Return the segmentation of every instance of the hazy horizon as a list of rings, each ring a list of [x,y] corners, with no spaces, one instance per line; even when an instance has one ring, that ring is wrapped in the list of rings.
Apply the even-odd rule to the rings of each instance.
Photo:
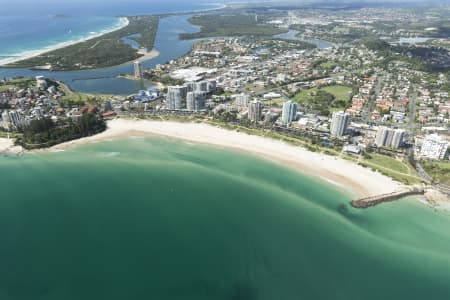
[[[251,0],[194,0],[131,0],[127,1],[127,5],[124,9],[123,1],[119,0],[101,0],[97,1],[87,0],[68,0],[63,2],[56,0],[43,0],[38,3],[33,0],[17,0],[13,2],[5,0],[0,0],[0,4],[2,8],[0,15],[6,16],[15,15],[49,15],[56,14],[79,15],[99,15],[138,14],[161,13],[169,12],[168,7],[175,6],[179,12],[189,10],[190,6],[193,6],[192,10],[198,10],[199,5],[205,9],[217,7],[221,4],[246,3],[280,6],[286,5],[295,6],[309,5],[314,3],[324,5],[353,5],[357,4],[364,5],[400,5],[411,4],[418,5],[449,4],[450,0],[433,0],[425,2],[418,0],[348,0],[344,1],[330,0],[305,0],[301,1],[295,0],[271,1]]]

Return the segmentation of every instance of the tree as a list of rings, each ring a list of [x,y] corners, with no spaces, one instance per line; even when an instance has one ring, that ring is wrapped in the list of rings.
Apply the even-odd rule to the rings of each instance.
[[[63,142],[95,134],[104,131],[106,128],[106,124],[100,116],[91,113],[80,116],[75,122],[70,118],[58,121],[57,123],[53,122],[50,118],[44,118],[31,121],[30,125],[23,130],[23,137],[17,141],[17,143],[27,149],[47,147]]]

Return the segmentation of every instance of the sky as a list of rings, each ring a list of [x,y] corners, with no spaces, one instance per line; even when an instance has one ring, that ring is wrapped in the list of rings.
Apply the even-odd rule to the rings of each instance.
[[[54,14],[77,15],[115,15],[124,14],[122,15],[133,14],[162,13],[170,11],[185,11],[193,7],[194,10],[200,9],[198,4],[218,3],[218,1],[212,0],[12,0],[0,0],[0,16],[7,16],[8,14],[17,15],[34,15],[39,14],[50,15]],[[206,5],[203,9],[208,8]],[[198,5],[193,6],[193,3]]]
[[[68,14],[72,11],[87,14],[91,12],[98,14],[104,9],[106,14],[110,15],[113,12],[120,12],[124,10],[123,14],[138,12],[141,7],[144,11],[141,13],[149,13],[149,10],[161,12],[171,6],[173,12],[173,7],[180,7],[180,10],[185,11],[193,4],[219,3],[248,2],[257,2],[261,3],[268,2],[274,3],[278,5],[285,4],[298,4],[307,2],[336,3],[347,3],[351,2],[356,3],[366,2],[377,3],[399,3],[412,2],[424,4],[433,2],[450,3],[450,0],[343,0],[272,0],[268,1],[260,0],[11,0],[0,0],[0,15],[6,15],[9,13],[16,14],[25,14],[35,12],[50,14],[61,13]]]

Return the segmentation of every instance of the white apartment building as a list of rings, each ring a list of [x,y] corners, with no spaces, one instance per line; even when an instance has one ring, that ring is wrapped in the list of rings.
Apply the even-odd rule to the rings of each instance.
[[[424,140],[422,145],[420,155],[425,158],[433,159],[438,160],[444,159],[448,149],[449,143],[440,136],[436,134],[430,134],[432,135],[427,135]]]

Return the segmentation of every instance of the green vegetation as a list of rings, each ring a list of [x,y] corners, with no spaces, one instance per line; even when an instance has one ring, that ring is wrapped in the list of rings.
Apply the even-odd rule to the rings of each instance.
[[[375,51],[386,51],[391,50],[391,45],[387,42],[380,39],[374,38],[368,38],[363,40],[363,44],[369,49]]]
[[[91,105],[99,106],[102,104],[112,96],[108,95],[99,95],[97,94],[95,95],[79,93],[69,93],[71,94],[67,94],[58,100],[59,105],[62,107],[82,106]]]
[[[143,75],[143,78],[152,82],[158,82],[162,84],[167,86],[172,85],[180,85],[184,83],[184,80],[180,79],[175,79],[169,76],[170,75],[159,76],[152,73],[145,72]]]
[[[428,175],[432,177],[434,181],[440,183],[448,185],[450,185],[450,163],[446,162],[431,162],[421,161],[420,163],[423,168],[428,174]]]
[[[334,99],[333,95],[327,92],[316,88],[304,90],[295,95],[294,100],[299,103],[301,109],[305,109],[306,111],[315,112],[321,115],[325,115],[326,116],[330,114],[330,110],[329,109]]]
[[[379,52],[380,57],[384,57],[382,62],[377,62],[377,67],[387,67],[390,62],[396,60],[405,62],[409,64],[411,68],[422,71],[431,72],[435,72],[450,71],[450,56],[447,50],[441,48],[404,45],[391,45],[385,41],[374,38],[368,38],[363,40],[363,43],[368,49]]]
[[[21,137],[22,135],[23,134],[12,132],[10,132],[0,131],[0,138],[7,138],[16,139]]]
[[[276,27],[260,23],[256,20],[255,15],[218,15],[212,14],[210,15],[201,15],[192,17],[189,21],[194,25],[201,27],[201,31],[197,33],[186,33],[180,34],[180,39],[189,39],[222,36],[243,36],[247,35],[260,36],[271,36],[287,32],[288,30],[276,28]]]
[[[64,94],[58,101],[59,105],[62,107],[82,106],[91,105],[99,106],[104,103],[104,101],[108,100],[113,95],[99,94],[90,94],[75,92],[71,90],[68,86],[61,82],[57,81],[52,81],[47,78],[48,85],[53,85],[60,91]]]
[[[320,64],[319,63],[319,68],[321,68],[323,70],[333,70],[337,65],[337,63],[329,61],[325,61],[327,62],[324,62]]]
[[[406,162],[384,155],[369,153],[364,153],[361,158],[341,153],[340,147],[323,147],[315,140],[311,138],[292,136],[283,133],[261,128],[254,127],[250,124],[233,124],[229,123],[229,119],[233,117],[226,114],[211,119],[206,119],[204,115],[189,116],[171,115],[143,115],[139,118],[166,121],[188,122],[205,123],[226,129],[245,133],[250,135],[254,135],[273,139],[285,142],[294,146],[302,147],[311,152],[321,152],[326,155],[335,156],[354,162],[364,167],[369,168],[404,184],[412,185],[422,183],[421,179],[413,168]]]
[[[375,164],[381,167],[391,169],[397,172],[406,173],[408,173],[408,167],[401,161],[397,159],[383,155],[375,154],[371,154],[369,155],[368,155],[367,159],[371,164]]]
[[[422,181],[413,168],[409,167],[408,163],[399,160],[388,156],[376,154],[365,154],[364,158],[360,159],[358,163],[362,166],[366,167],[379,172],[393,179],[402,183],[411,185],[416,184],[420,184]]]
[[[144,16],[142,17],[129,17],[130,23],[133,22],[133,27],[127,30],[127,35],[140,34],[135,37],[130,37],[128,38],[134,40],[137,42],[143,47],[148,49],[149,51],[153,48],[159,23],[159,16]]]
[[[347,107],[351,98],[352,88],[347,86],[339,85],[332,85],[330,86],[313,88],[301,91],[294,96],[294,100],[299,104],[301,108],[310,111],[316,112],[322,115],[329,115],[331,111],[335,110],[344,109]]]
[[[81,106],[90,105],[94,105],[98,106],[102,104],[111,97],[111,95],[97,94],[90,94],[75,92],[71,91],[67,86],[63,84],[58,82],[57,85],[58,89],[62,91],[65,95],[58,100],[60,106],[63,107]]]
[[[121,41],[122,38],[127,37],[134,40],[147,49],[152,49],[159,21],[159,17],[155,16],[136,16],[132,17],[128,17],[129,25],[121,29],[90,40],[53,51],[28,59],[8,65],[10,67],[30,67],[50,65],[52,70],[72,70],[98,68],[112,66],[134,60],[142,56],[137,50],[126,44]],[[138,34],[140,36],[130,37],[128,36]]]
[[[22,136],[16,140],[16,143],[27,149],[31,149],[44,148],[68,141],[100,133],[106,129],[106,124],[103,119],[94,114],[86,114],[81,116],[75,121],[69,118],[64,120],[58,121],[58,123],[53,122],[50,118],[45,118],[31,121],[30,126],[25,129]]]
[[[341,153],[333,148],[321,147],[316,141],[309,138],[303,138],[291,136],[266,129],[253,127],[248,127],[252,125],[229,124],[229,119],[235,118],[231,114],[225,113],[221,116],[217,116],[213,119],[206,118],[206,115],[202,114],[196,115],[177,115],[173,114],[167,115],[141,115],[137,118],[164,121],[173,121],[185,123],[187,122],[204,123],[226,129],[273,139],[285,142],[295,146],[299,146],[313,152],[322,152],[328,155],[337,156]],[[120,116],[123,118],[129,118],[126,116]],[[132,117],[136,119],[136,116]]]
[[[305,49],[305,50],[309,49],[309,50],[317,48],[317,46],[313,44],[307,42],[296,40],[289,40],[278,38],[272,37],[274,38],[264,38],[264,47],[265,47],[270,50],[275,47],[278,52],[283,52],[288,51],[292,49],[292,47],[295,47],[295,49]],[[284,43],[279,43],[280,41]],[[288,44],[285,43],[288,41]]]
[[[328,41],[334,43],[349,43],[359,39],[362,39],[368,36],[375,36],[372,32],[368,30],[360,28],[355,28],[351,26],[343,26],[338,23],[332,23],[327,25],[316,25],[315,28],[318,29],[318,33],[315,34],[315,38]],[[292,29],[300,31],[296,36],[302,37],[307,28],[308,27],[302,24],[291,25]]]
[[[268,130],[257,128],[253,128],[237,125],[233,125],[215,120],[217,121],[211,121],[207,123],[226,129],[245,133],[251,135],[255,135],[259,136],[273,139],[285,142],[292,145],[302,147],[312,152],[318,152],[322,150],[333,152],[333,150],[319,147],[318,145],[313,145],[308,141],[304,141],[298,138],[288,136],[283,134]]]
[[[347,101],[351,99],[352,89],[351,87],[340,85],[332,85],[323,87],[321,89],[331,94],[335,97],[334,101]]]
[[[32,88],[34,84],[34,80],[29,78],[13,78],[15,79],[4,80],[0,81],[0,92],[6,91],[10,88],[16,88],[21,89]]]
[[[266,100],[264,101],[267,106],[267,104],[274,107],[280,107],[280,109],[283,105],[285,101],[285,99],[281,98],[278,98],[274,99]]]

